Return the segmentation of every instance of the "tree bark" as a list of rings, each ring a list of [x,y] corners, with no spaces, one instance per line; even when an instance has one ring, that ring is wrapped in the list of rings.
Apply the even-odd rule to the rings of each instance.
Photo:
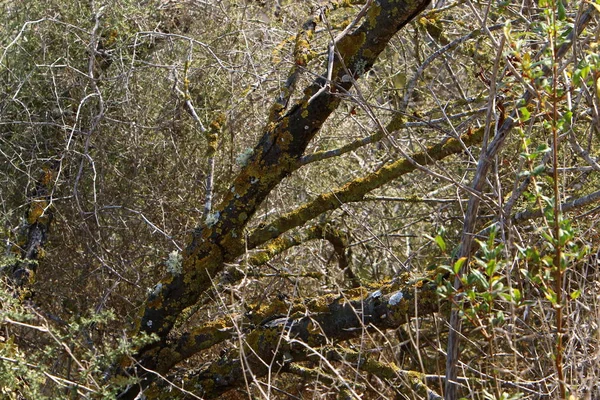
[[[344,296],[330,295],[298,302],[289,309],[289,314],[269,319],[261,323],[244,337],[244,347],[241,351],[235,350],[228,351],[223,357],[207,364],[194,373],[188,374],[186,378],[185,387],[194,387],[203,398],[215,398],[230,390],[241,387],[246,383],[244,376],[259,378],[275,370],[285,371],[292,363],[306,361],[315,357],[315,353],[327,354],[330,343],[357,338],[364,334],[365,330],[384,330],[397,328],[416,316],[424,317],[438,311],[437,286],[434,281],[427,279],[415,281],[407,281],[407,276],[400,276],[395,282],[384,286],[380,289],[369,293],[363,288],[348,291]],[[204,350],[206,344],[219,335],[203,331],[183,336],[176,351],[183,349]],[[151,389],[152,397],[161,397],[159,387]],[[224,329],[214,325],[211,330],[224,333]],[[169,387],[164,395],[177,396]],[[181,393],[182,398],[188,398],[185,393]],[[278,315],[271,311],[264,314]]]
[[[167,346],[167,337],[182,311],[196,302],[202,293],[211,288],[211,278],[224,269],[224,262],[233,261],[245,251],[243,231],[257,209],[272,189],[295,169],[307,146],[326,120],[342,101],[338,93],[346,93],[360,77],[369,71],[391,38],[404,26],[428,6],[429,0],[414,1],[380,1],[371,3],[359,27],[339,39],[336,44],[336,52],[331,71],[324,73],[303,91],[304,95],[286,111],[278,104],[267,125],[247,164],[238,174],[222,202],[207,219],[204,225],[196,230],[184,252],[182,270],[168,275],[156,286],[148,298],[139,328],[142,333],[157,335],[158,341],[139,350],[137,358],[143,368],[153,370],[158,366],[158,360],[168,356],[161,351]],[[316,18],[307,23],[298,35],[310,37],[306,30],[314,29]],[[134,399],[139,391],[138,386],[122,394],[121,398]],[[297,40],[295,52],[302,53],[300,46],[308,45],[305,41]],[[327,82],[324,77],[331,75],[331,82]],[[331,90],[322,90],[328,83]],[[135,374],[144,374],[139,371],[128,371]],[[304,62],[300,57],[297,62]]]

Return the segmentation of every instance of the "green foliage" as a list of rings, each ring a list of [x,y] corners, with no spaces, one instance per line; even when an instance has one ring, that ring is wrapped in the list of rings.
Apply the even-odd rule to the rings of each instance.
[[[112,399],[129,382],[125,381],[115,381],[108,384],[104,380],[112,374],[114,366],[128,359],[137,349],[155,340],[144,335],[131,337],[127,332],[121,332],[116,336],[107,330],[113,329],[117,317],[111,309],[100,312],[90,311],[87,316],[73,316],[69,321],[61,321],[60,326],[55,326],[44,316],[34,309],[26,306],[14,298],[12,288],[2,279],[0,286],[0,325],[2,332],[0,340],[0,391],[4,399],[48,399],[93,398]],[[27,343],[34,335],[37,346],[33,347]]]
[[[600,71],[596,19],[571,43],[569,38],[587,2],[541,0],[536,2],[450,2],[441,10],[430,9],[393,39],[372,68],[347,92],[332,84],[322,90],[340,103],[309,146],[305,155],[331,153],[337,156],[299,166],[296,159],[285,159],[295,169],[270,192],[239,236],[251,238],[257,228],[270,235],[273,221],[344,185],[358,186],[363,178],[413,154],[426,153],[427,157],[406,163],[415,171],[342,205],[331,195],[332,208],[272,242],[260,243],[239,258],[222,260],[229,272],[209,277],[214,286],[183,314],[168,340],[194,343],[218,320],[224,338],[232,324],[240,336],[230,343],[224,339],[166,376],[179,384],[195,374],[194,366],[236,350],[259,319],[286,316],[292,304],[330,304],[322,298],[354,298],[345,290],[359,279],[371,289],[405,280],[420,289],[426,265],[437,266],[437,297],[411,299],[414,305],[439,303],[458,307],[463,325],[462,360],[470,398],[551,398],[556,394],[555,361],[564,353],[565,382],[578,397],[595,396],[596,366],[597,332],[593,324],[579,323],[596,315],[597,272],[590,250],[599,247],[596,201],[583,202],[598,189]],[[185,263],[190,233],[217,225],[221,213],[202,211],[210,160],[214,159],[214,204],[237,194],[231,182],[265,148],[276,148],[279,143],[260,138],[273,127],[267,123],[270,106],[284,95],[288,107],[304,95],[302,90],[327,73],[328,45],[353,21],[364,2],[337,1],[319,15],[304,1],[152,1],[132,0],[76,2],[0,1],[0,240],[5,244],[0,270],[8,271],[26,245],[30,224],[25,215],[45,164],[57,163],[58,171],[49,187],[54,216],[44,259],[30,261],[40,267],[31,288],[33,307],[18,300],[3,280],[0,311],[0,398],[113,398],[121,388],[136,381],[116,374],[152,338],[133,336],[145,299],[158,280],[178,277],[194,267]],[[377,355],[390,369],[442,375],[440,349],[447,337],[445,315],[424,315],[420,315],[398,329],[372,334],[366,325],[361,339],[344,342]],[[366,397],[415,397],[400,380],[374,376],[364,380],[354,373],[360,365],[335,360],[333,370],[318,370],[313,361],[296,363],[318,372],[309,379],[282,373],[249,385],[249,394],[259,396],[271,384],[300,397],[295,388],[309,388],[313,397],[329,396],[336,387],[351,386]],[[476,218],[476,252],[459,259],[465,218],[471,198],[482,203]],[[498,153],[486,160],[479,141],[473,146],[465,144],[475,133],[494,141],[511,115],[517,117]],[[301,43],[309,57],[294,55],[297,31],[312,17],[318,28]],[[339,241],[304,235],[313,224],[325,224],[342,233]],[[435,163],[434,146],[451,141],[460,149]],[[483,160],[492,165],[481,190],[470,187]],[[557,345],[558,319],[575,332]],[[556,217],[557,204],[579,200],[571,210]],[[245,263],[263,253],[262,264],[249,269]],[[557,59],[556,49],[572,44],[576,47]],[[331,353],[325,346],[313,350],[323,358]],[[440,380],[425,382],[441,394]],[[555,175],[551,159],[556,153],[559,173]]]

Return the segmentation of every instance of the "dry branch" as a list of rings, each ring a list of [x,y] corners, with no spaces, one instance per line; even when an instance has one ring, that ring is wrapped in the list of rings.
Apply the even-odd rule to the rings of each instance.
[[[162,351],[169,333],[183,310],[196,303],[202,294],[211,287],[211,278],[224,269],[224,262],[232,261],[243,254],[246,249],[243,237],[243,230],[265,198],[279,182],[291,173],[310,142],[342,100],[337,91],[347,92],[356,80],[369,71],[391,38],[429,4],[429,0],[400,2],[382,1],[371,4],[363,23],[355,30],[345,35],[337,44],[338,56],[334,62],[331,79],[334,83],[331,91],[320,91],[327,82],[322,75],[303,91],[304,96],[286,111],[276,110],[279,117],[272,115],[251,157],[235,179],[224,199],[207,218],[205,225],[197,229],[184,253],[182,270],[168,275],[155,287],[147,300],[140,326],[141,332],[158,335],[159,341],[140,350],[138,358],[144,368],[153,369],[160,363],[165,363]],[[134,399],[141,388],[132,387],[120,396],[125,399]],[[303,43],[297,42],[295,52],[301,53],[302,49],[297,48]],[[166,364],[174,364],[167,359]]]
[[[224,357],[208,364],[195,373],[188,376],[185,380],[185,387],[195,387],[204,398],[214,398],[230,390],[243,386],[245,382],[244,374],[258,378],[262,377],[269,373],[271,365],[284,371],[288,364],[313,359],[316,352],[325,354],[328,359],[339,361],[342,357],[337,352],[329,353],[330,343],[335,343],[360,337],[365,331],[374,329],[381,330],[394,329],[406,323],[413,317],[429,315],[438,311],[438,302],[435,282],[428,280],[407,281],[405,276],[378,290],[368,293],[362,288],[350,291],[340,296],[330,295],[315,299],[298,302],[288,311],[288,315],[268,320],[262,323],[244,337],[244,358],[235,350],[228,351]],[[207,330],[186,336],[186,346],[178,347],[174,351],[184,348],[195,350],[203,349],[208,337],[213,338],[218,334],[207,334]],[[386,378],[394,378],[390,374],[401,373],[398,369],[389,364],[382,372]],[[360,368],[376,368],[373,360]],[[212,326],[211,330],[220,332],[225,330]],[[278,315],[271,310],[270,315]]]
[[[485,184],[488,172],[496,155],[500,150],[515,124],[519,119],[516,107],[505,120],[501,122],[491,142],[482,151],[478,164],[476,173],[471,186],[475,192],[481,192]],[[459,344],[460,320],[456,308],[450,315],[450,329],[447,348],[445,399],[454,400],[456,396],[457,361],[459,354]],[[465,217],[459,257],[470,257],[472,250],[472,245],[474,237],[474,233],[480,200],[479,196],[471,196],[468,204],[467,213]],[[566,55],[577,37],[581,34],[591,19],[595,7],[590,6],[579,17],[575,27],[569,35],[567,40],[556,50],[554,62]],[[518,104],[522,106],[528,104],[534,99],[534,95],[527,91]],[[551,75],[549,67],[543,67],[547,76]],[[459,286],[458,277],[455,281],[455,289]]]

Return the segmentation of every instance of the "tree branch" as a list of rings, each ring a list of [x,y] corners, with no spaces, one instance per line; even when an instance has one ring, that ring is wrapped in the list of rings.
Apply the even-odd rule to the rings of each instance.
[[[330,226],[316,225],[304,230],[298,234],[285,236],[274,239],[265,244],[263,249],[247,258],[247,263],[254,266],[263,265],[275,256],[291,248],[315,239],[324,239],[331,243],[338,260],[338,265],[340,269],[345,275],[348,280],[352,283],[353,287],[360,287],[360,282],[349,266],[349,260],[346,251],[348,245],[346,235],[342,232]]]
[[[335,190],[320,195],[315,199],[286,214],[269,224],[259,227],[250,233],[247,244],[248,248],[252,249],[276,237],[289,230],[302,225],[321,214],[339,208],[342,204],[364,200],[366,194],[401,176],[414,171],[420,166],[428,165],[454,154],[460,153],[464,149],[464,145],[468,146],[479,142],[483,134],[483,127],[474,132],[464,135],[458,139],[448,138],[420,153],[414,154],[412,160],[401,159],[386,165],[362,178],[358,178]]]
[[[224,262],[233,261],[247,250],[243,238],[243,230],[265,198],[278,183],[292,172],[309,143],[342,100],[336,91],[347,92],[356,80],[370,69],[391,38],[405,25],[429,5],[429,0],[403,2],[381,1],[372,4],[363,23],[354,31],[344,36],[337,44],[338,55],[334,63],[332,74],[332,91],[325,91],[313,98],[325,83],[325,78],[321,76],[303,91],[304,95],[279,119],[269,121],[259,142],[255,147],[253,154],[235,179],[220,205],[207,217],[205,225],[195,231],[189,245],[184,252],[181,271],[172,272],[154,287],[146,302],[145,309],[140,322],[140,331],[158,336],[159,341],[139,350],[139,361],[145,368],[154,369],[159,362],[160,350],[166,343],[167,336],[183,310],[197,302],[202,293],[211,287],[211,278],[224,269]],[[123,393],[120,398],[134,399],[141,388],[136,387]]]
[[[241,353],[232,350],[220,359],[206,365],[197,372],[189,375],[185,381],[185,387],[199,388],[198,394],[205,398],[215,398],[230,390],[245,385],[244,374],[251,374],[257,379],[269,373],[269,364],[285,371],[287,363],[311,360],[316,351],[326,355],[327,360],[340,361],[345,354],[349,357],[348,361],[357,363],[365,370],[378,368],[384,378],[393,379],[404,373],[390,363],[385,370],[382,364],[374,361],[364,363],[365,356],[346,352],[341,357],[338,353],[318,350],[323,346],[328,346],[331,341],[336,342],[360,337],[366,328],[383,330],[397,328],[416,316],[429,315],[439,310],[435,283],[426,280],[413,282],[404,281],[385,286],[379,290],[369,293],[362,289],[348,291],[348,297],[330,295],[304,302],[298,302],[288,313],[289,317],[275,318],[261,324],[244,338],[243,361]],[[189,339],[189,344],[200,343]]]
[[[502,147],[511,130],[518,119],[518,110],[514,109],[497,130],[491,143],[482,150],[476,173],[471,186],[476,192],[480,192],[483,188],[493,159]],[[450,321],[450,329],[447,348],[445,399],[452,400],[456,399],[456,384],[459,334],[460,328],[460,321],[457,308],[451,312]],[[472,195],[469,202],[465,219],[459,257],[469,257],[472,249],[473,236],[480,198]],[[576,37],[580,34],[591,19],[594,7],[590,6],[578,19],[576,26],[565,41],[556,52],[555,56],[557,60],[563,57],[571,47]],[[528,91],[522,96],[521,101],[517,103],[521,107],[531,101],[535,96]],[[551,75],[549,67],[544,66],[544,74]],[[454,287],[458,290],[459,282],[457,276]]]
[[[59,162],[49,162],[44,165],[40,176],[36,182],[35,188],[29,196],[29,203],[24,220],[26,224],[21,228],[23,237],[18,245],[12,245],[10,251],[16,256],[16,260],[7,270],[9,277],[20,297],[29,297],[28,286],[34,281],[39,259],[43,256],[43,246],[47,243],[49,230],[53,219],[52,192],[59,166]]]

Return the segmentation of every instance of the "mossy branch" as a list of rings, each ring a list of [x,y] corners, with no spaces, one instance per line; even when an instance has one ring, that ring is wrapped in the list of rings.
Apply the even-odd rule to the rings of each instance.
[[[417,315],[424,316],[438,311],[438,302],[435,282],[425,280],[413,282],[404,281],[387,285],[378,290],[369,293],[364,289],[348,291],[348,296],[326,296],[304,302],[297,302],[288,313],[289,317],[275,318],[261,324],[246,335],[241,353],[234,350],[227,351],[223,357],[205,366],[185,379],[185,387],[199,388],[197,394],[205,398],[215,398],[232,389],[238,388],[245,384],[244,371],[251,370],[254,377],[259,378],[266,375],[269,371],[268,365],[276,365],[283,369],[290,363],[310,360],[314,357],[315,349],[325,349],[332,343],[356,338],[363,334],[365,329],[395,329]],[[410,376],[391,365],[384,367],[383,363],[377,363],[373,360],[360,368],[367,367],[381,374],[383,378],[397,378],[400,373]],[[179,354],[191,354],[198,351],[207,336],[202,336],[201,340],[196,340],[190,335],[186,335],[188,348],[178,347]],[[319,351],[333,361],[339,361],[343,358],[337,352]],[[161,369],[169,370],[165,364]],[[410,383],[415,384],[412,376]]]
[[[383,130],[379,131],[368,136],[344,145],[335,149],[320,151],[303,156],[298,162],[297,168],[311,163],[325,160],[331,158],[338,157],[349,152],[356,150],[369,144],[376,143],[385,137]],[[485,111],[487,108],[468,111],[446,116],[442,118],[428,120],[407,122],[401,113],[397,113],[386,126],[386,131],[390,132],[406,128],[419,127],[431,127],[437,124],[473,115],[477,113]]]
[[[341,97],[332,91],[319,92],[325,83],[322,75],[303,91],[303,95],[280,119],[268,121],[263,134],[246,166],[239,172],[222,201],[206,219],[206,223],[195,231],[183,255],[182,271],[175,274],[171,273],[156,285],[147,299],[139,327],[142,332],[157,335],[161,340],[140,350],[138,356],[144,368],[151,369],[156,368],[156,356],[166,344],[166,340],[181,313],[187,308],[197,303],[202,294],[212,286],[211,278],[224,269],[225,263],[234,261],[246,251],[243,231],[258,208],[273,189],[294,170],[298,160],[304,153],[309,144],[341,101]],[[382,1],[371,4],[367,18],[357,29],[343,37],[337,45],[339,55],[335,61],[331,78],[337,91],[348,91],[357,79],[369,70],[395,34],[429,5],[429,0],[409,1]],[[142,387],[136,386],[121,394],[122,399],[134,399]],[[353,79],[347,79],[347,74],[351,74]]]
[[[420,372],[403,370],[398,367],[394,362],[383,362],[376,359],[363,352],[359,352],[342,347],[337,347],[327,354],[327,359],[334,361],[341,361],[351,363],[356,366],[359,370],[367,372],[383,380],[401,380],[405,385],[396,385],[400,391],[409,397],[416,393],[421,398],[425,398],[431,400],[442,400],[441,396],[427,386],[427,380],[428,376]],[[437,375],[435,378],[440,379]]]
[[[140,328],[147,333],[166,337],[181,311],[197,302],[200,295],[211,286],[210,277],[224,269],[224,262],[233,261],[247,250],[243,238],[243,230],[265,198],[278,183],[291,172],[309,143],[342,99],[335,93],[323,92],[308,105],[308,100],[322,88],[323,78],[319,77],[304,92],[304,96],[278,121],[267,124],[264,135],[257,145],[247,165],[241,170],[221,203],[207,219],[211,222],[197,230],[183,255],[183,272],[176,276],[168,276],[157,286],[148,300]],[[338,49],[343,57],[335,62],[333,78],[337,86],[344,90],[349,90],[353,82],[341,78],[349,70],[357,76],[369,70],[394,34],[427,6],[430,1],[408,2],[404,3],[381,1],[373,5],[377,10],[355,31],[345,36],[338,44]]]
[[[296,34],[293,54],[294,62],[291,68],[287,79],[283,87],[271,107],[269,113],[269,122],[275,122],[282,117],[285,112],[291,97],[295,89],[298,80],[302,71],[305,70],[308,64],[316,55],[310,47],[310,41],[312,40],[317,24],[318,16],[314,15],[303,24],[300,31]]]
[[[353,287],[360,287],[360,282],[349,266],[349,258],[347,252],[348,245],[347,240],[347,235],[341,231],[330,226],[317,225],[307,228],[296,234],[278,237],[265,244],[262,249],[248,257],[246,261],[249,265],[256,266],[263,265],[274,257],[293,247],[301,245],[309,241],[317,239],[324,239],[331,243],[337,258],[340,270],[343,271],[347,279],[351,282]]]
[[[334,210],[347,203],[365,200],[365,195],[399,177],[415,170],[420,166],[428,165],[454,154],[460,153],[467,146],[479,143],[482,138],[484,129],[480,128],[474,132],[464,135],[458,139],[450,138],[430,147],[425,151],[412,155],[412,160],[401,159],[383,166],[378,170],[364,177],[356,179],[339,188],[327,193],[322,194],[312,201],[282,216],[268,225],[256,229],[249,235],[248,247],[252,249],[292,229],[302,225],[325,212]]]
[[[11,251],[15,257],[15,261],[7,270],[10,279],[21,298],[28,297],[30,293],[28,287],[34,281],[39,259],[43,257],[45,245],[48,239],[48,235],[53,218],[52,192],[60,165],[58,162],[48,162],[43,166],[33,191],[29,196],[29,203],[24,220],[25,224],[21,228],[21,236],[17,244],[11,246]]]

